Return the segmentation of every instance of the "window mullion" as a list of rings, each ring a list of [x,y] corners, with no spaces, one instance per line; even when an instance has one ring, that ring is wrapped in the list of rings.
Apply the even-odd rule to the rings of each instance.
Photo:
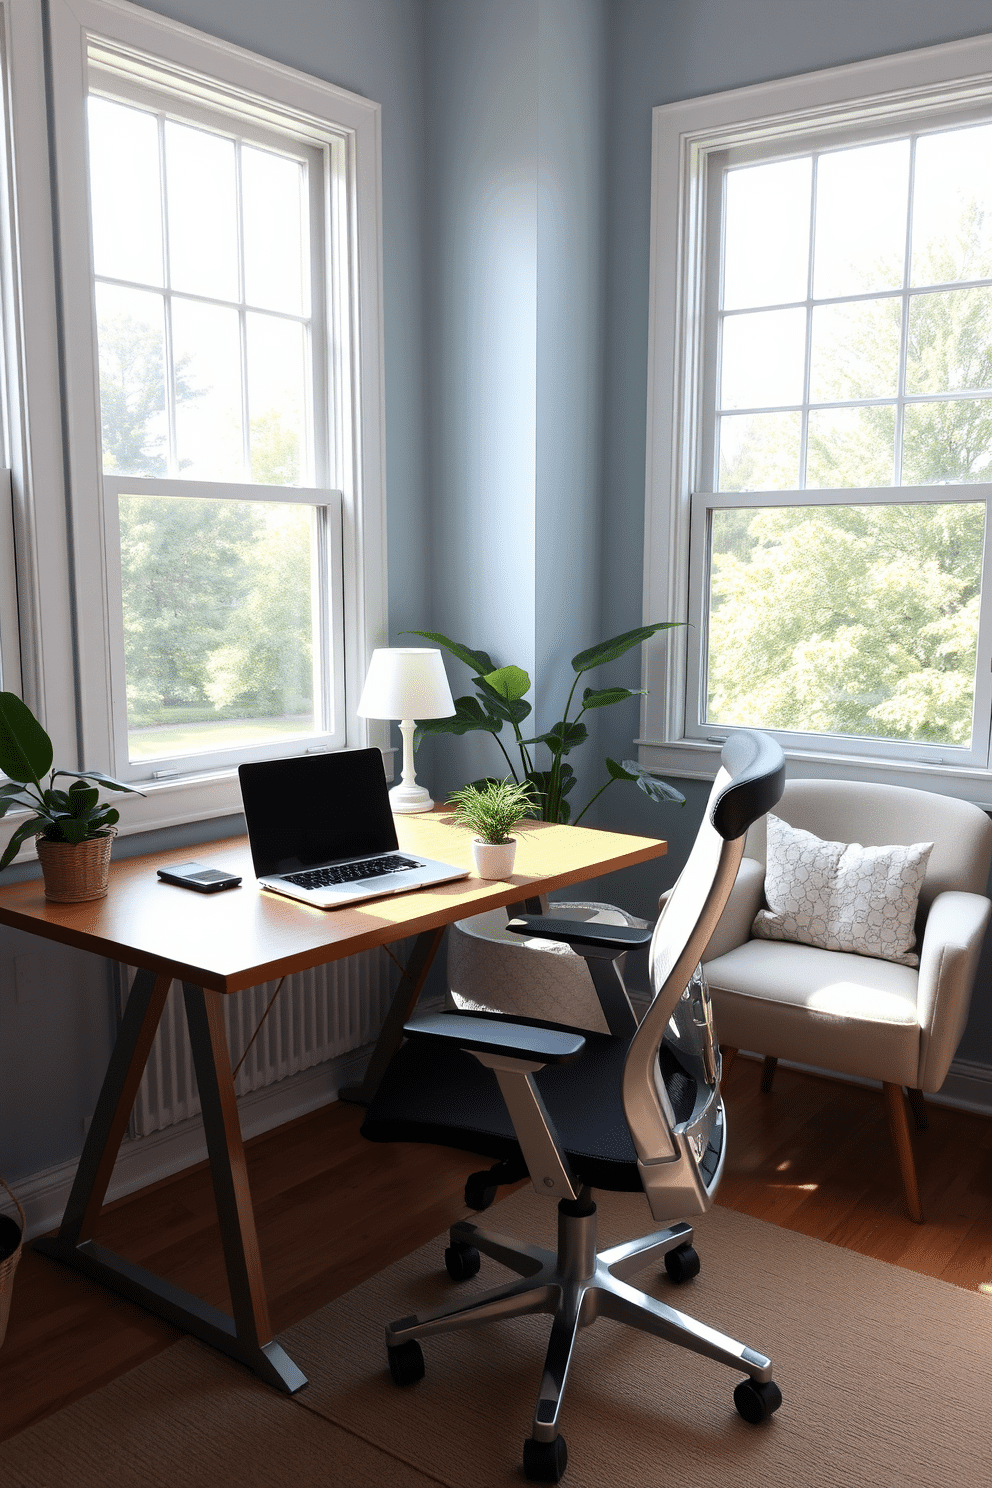
[[[168,206],[168,186],[165,137],[166,118],[160,113],[157,117],[158,128],[159,170],[162,232],[161,250],[164,288],[163,299],[163,367],[166,422],[167,428],[167,465],[170,475],[178,474],[178,465],[175,390],[175,362],[172,321],[171,266]]]

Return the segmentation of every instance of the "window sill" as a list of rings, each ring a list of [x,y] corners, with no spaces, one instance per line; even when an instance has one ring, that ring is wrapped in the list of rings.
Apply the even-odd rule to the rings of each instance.
[[[992,812],[992,771],[969,766],[948,766],[916,761],[887,761],[877,757],[806,751],[791,751],[786,747],[787,774],[790,778],[853,779],[925,790],[970,801]],[[638,763],[662,776],[713,781],[719,765],[720,746],[701,741],[687,740],[672,742],[637,739]]]

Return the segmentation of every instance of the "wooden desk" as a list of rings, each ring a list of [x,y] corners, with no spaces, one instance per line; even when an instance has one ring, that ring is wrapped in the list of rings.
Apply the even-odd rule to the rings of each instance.
[[[533,822],[521,838],[512,881],[465,880],[333,911],[319,910],[257,888],[246,837],[214,842],[195,855],[244,876],[241,888],[205,896],[157,880],[156,868],[189,860],[188,848],[112,863],[108,897],[76,906],[48,903],[39,880],[0,888],[0,923],[138,968],[58,1235],[36,1242],[36,1249],[72,1266],[247,1365],[267,1382],[291,1394],[307,1382],[304,1375],[272,1338],[220,996],[411,936],[417,938],[358,1099],[374,1090],[379,1071],[393,1054],[447,924],[471,914],[512,905],[665,853],[663,841]],[[92,1237],[172,979],[181,979],[233,1310],[231,1317],[97,1244]],[[471,865],[470,831],[454,826],[443,812],[397,818],[399,848],[460,865]]]

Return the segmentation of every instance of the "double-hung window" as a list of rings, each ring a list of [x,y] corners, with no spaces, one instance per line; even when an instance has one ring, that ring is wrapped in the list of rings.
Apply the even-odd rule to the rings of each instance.
[[[59,190],[81,726],[86,763],[108,760],[120,777],[145,784],[148,822],[238,808],[233,767],[244,759],[345,746],[361,738],[351,688],[384,624],[378,109],[374,104],[113,0],[54,0],[56,160]]]
[[[992,41],[948,47],[656,110],[646,613],[688,622],[653,652],[642,740],[645,761],[704,774],[704,757],[736,726],[772,729],[792,754],[844,771],[852,762],[886,780],[914,772],[957,777],[960,789],[987,795],[992,705],[992,545],[987,541],[992,497],[992,74]]]

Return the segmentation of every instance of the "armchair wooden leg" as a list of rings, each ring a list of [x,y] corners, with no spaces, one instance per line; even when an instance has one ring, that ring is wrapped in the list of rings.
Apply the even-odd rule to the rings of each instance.
[[[721,1082],[725,1082],[738,1052],[738,1049],[720,1044],[720,1050],[722,1063]]]
[[[765,1056],[763,1062],[762,1074],[760,1084],[760,1088],[763,1093],[771,1093],[773,1081],[778,1061],[777,1057],[769,1056]]]
[[[922,1089],[907,1087],[909,1103],[913,1113],[917,1130],[922,1131],[928,1130],[928,1113]]]
[[[886,1102],[890,1130],[898,1159],[909,1213],[914,1222],[922,1223],[924,1218],[921,1205],[904,1095],[902,1086],[894,1083],[883,1082],[883,1091]]]

